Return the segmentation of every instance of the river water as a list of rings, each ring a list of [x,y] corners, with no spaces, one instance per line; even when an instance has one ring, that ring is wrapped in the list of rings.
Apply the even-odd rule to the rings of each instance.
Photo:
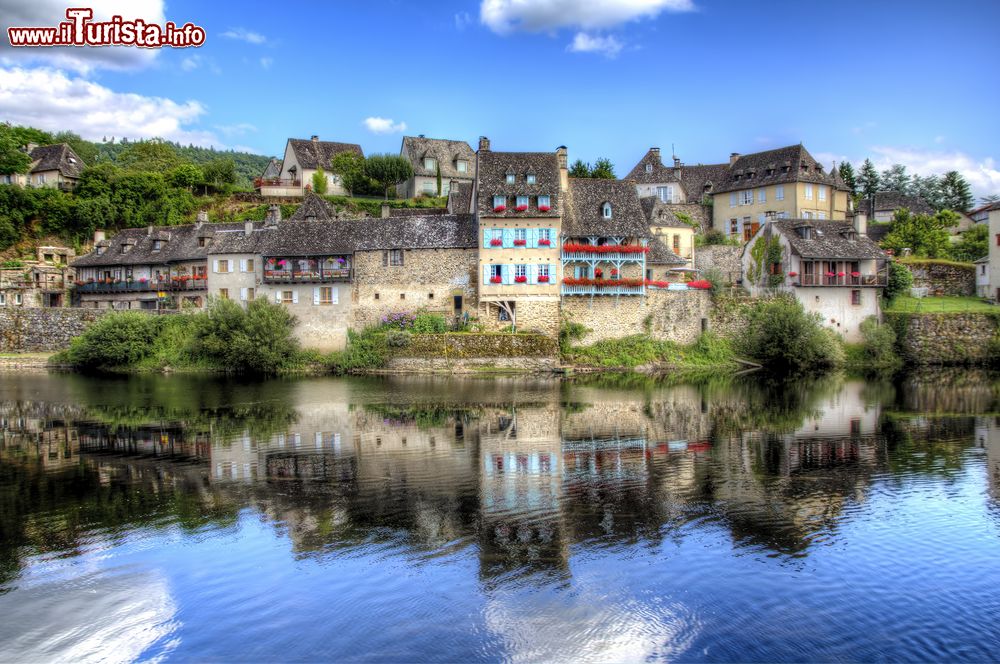
[[[855,381],[837,377],[776,384],[757,377],[698,385],[664,385],[641,378],[600,378],[582,382],[541,379],[331,378],[242,382],[183,376],[100,379],[69,375],[3,375],[0,391],[0,661],[41,661],[617,661],[992,660],[1000,653],[1000,379],[990,374],[938,372],[889,382]]]

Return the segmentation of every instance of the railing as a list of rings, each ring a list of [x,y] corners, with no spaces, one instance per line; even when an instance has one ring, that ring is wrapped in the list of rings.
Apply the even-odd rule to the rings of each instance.
[[[302,187],[302,180],[286,178],[268,178],[258,177],[254,179],[254,187],[258,189],[262,187]]]
[[[561,255],[562,261],[603,261],[607,262],[628,261],[642,262],[645,256],[644,252],[572,252],[562,251]]]
[[[335,268],[333,269],[311,270],[264,270],[263,283],[306,283],[346,281],[351,280],[351,268]]]
[[[803,286],[831,286],[829,287],[857,286],[861,287],[865,286],[874,287],[887,285],[888,277],[886,273],[879,273],[877,274],[871,274],[855,276],[848,275],[842,276],[836,275],[832,276],[812,274],[804,274],[798,276],[796,285]]]
[[[192,279],[185,281],[159,280],[135,281],[124,281],[108,283],[104,282],[90,282],[75,286],[78,293],[117,293],[171,291],[192,291],[205,290],[207,286],[207,281],[203,279],[196,280]]]
[[[635,296],[644,294],[644,286],[630,286],[616,285],[612,286],[598,285],[570,285],[562,284],[562,295],[610,295],[614,296],[618,295]]]
[[[26,289],[35,288],[43,290],[62,290],[66,287],[64,278],[60,276],[54,276],[36,280],[29,278],[7,279],[0,280],[0,288],[24,288]]]

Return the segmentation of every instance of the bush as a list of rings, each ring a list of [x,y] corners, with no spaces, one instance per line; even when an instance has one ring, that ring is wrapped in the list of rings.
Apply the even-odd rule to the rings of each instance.
[[[560,327],[559,336],[559,344],[561,353],[566,354],[570,349],[573,342],[582,339],[590,330],[582,324],[570,321],[564,321]]]
[[[408,312],[395,312],[384,316],[381,320],[381,327],[384,329],[390,329],[407,330],[413,327],[416,317],[415,315]]]
[[[330,368],[339,373],[346,373],[360,369],[374,369],[384,367],[388,359],[388,347],[387,338],[391,332],[384,332],[375,326],[360,332],[348,331],[348,345],[344,351],[333,353],[330,357]],[[396,332],[396,334],[407,334],[404,332]]]
[[[912,273],[906,266],[895,261],[891,261],[888,265],[888,275],[887,286],[884,291],[883,295],[887,303],[891,303],[895,298],[901,295],[908,295],[912,286],[914,281]]]
[[[799,302],[788,297],[777,297],[760,303],[751,309],[747,327],[739,342],[738,350],[769,368],[781,371],[800,371],[832,368],[844,363],[844,352],[838,337],[831,331],[823,328],[819,314],[807,314]]]
[[[264,298],[252,300],[245,310],[232,300],[212,300],[204,313],[199,315],[194,337],[193,354],[233,373],[272,374],[291,367],[296,361],[299,350],[298,342],[292,335],[296,319],[283,307]]]
[[[726,244],[727,237],[720,231],[716,229],[711,229],[702,235],[696,236],[700,240],[699,244],[707,246],[714,245],[721,245]]]
[[[863,339],[861,360],[864,368],[882,370],[898,368],[902,362],[896,351],[896,334],[891,326],[879,323],[874,317],[870,317],[861,322],[860,329]]]
[[[159,323],[158,318],[139,312],[114,312],[104,316],[96,322],[81,335],[73,339],[62,359],[76,367],[104,370],[135,365],[152,353],[152,342],[158,331]]]
[[[438,334],[445,333],[449,327],[444,317],[438,314],[420,313],[413,319],[412,329],[413,333],[420,334]]]
[[[385,333],[385,340],[387,347],[394,348],[402,348],[407,346],[410,344],[412,336],[410,332],[393,330]]]

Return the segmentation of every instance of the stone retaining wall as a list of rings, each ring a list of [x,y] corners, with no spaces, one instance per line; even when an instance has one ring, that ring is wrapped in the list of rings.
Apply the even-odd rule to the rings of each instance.
[[[727,245],[708,245],[695,248],[694,268],[704,271],[713,268],[717,269],[722,273],[723,279],[730,283],[735,283],[741,276],[741,257],[742,247]]]
[[[102,310],[67,308],[22,308],[6,307],[0,309],[0,351],[11,352],[49,352],[62,350],[68,347],[70,340],[84,331],[88,326],[108,311]]]
[[[446,359],[495,358],[558,357],[558,346],[555,338],[546,336],[529,334],[461,334],[421,334],[412,336],[408,344],[395,354],[400,357],[442,358]]]
[[[920,365],[937,364],[983,364],[993,362],[997,337],[1000,330],[1000,315],[984,313],[932,314],[911,314],[887,313],[884,318],[896,331],[900,352],[907,362]]]
[[[476,358],[459,359],[455,358],[427,358],[399,357],[389,360],[385,371],[389,373],[437,373],[460,374],[503,372],[519,373],[552,372],[559,366],[559,359],[554,357]]]
[[[910,270],[914,278],[913,287],[928,288],[931,295],[966,296],[976,296],[976,281],[975,266],[971,264],[966,265],[957,263],[928,261],[924,262],[908,261],[900,263]]]
[[[635,297],[588,296],[564,297],[562,303],[562,315],[564,320],[581,324],[590,330],[585,337],[574,342],[580,345],[589,345],[601,340],[625,337],[648,332],[654,339],[669,340],[684,344],[693,343],[703,330],[703,319],[706,327],[710,327],[711,297],[708,291],[698,290],[675,291],[659,290],[649,290],[645,298]]]

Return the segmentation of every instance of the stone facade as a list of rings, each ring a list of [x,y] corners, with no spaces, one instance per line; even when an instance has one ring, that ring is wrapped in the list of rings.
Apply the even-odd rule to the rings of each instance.
[[[896,331],[899,346],[905,361],[916,364],[983,364],[995,361],[995,342],[1000,332],[1000,315],[967,313],[963,314],[886,314],[886,320]]]
[[[914,281],[913,286],[919,288],[927,288],[930,295],[963,296],[972,296],[976,294],[976,268],[973,264],[966,265],[952,262],[934,261],[914,261],[909,260],[900,263],[913,273]]]
[[[558,335],[560,324],[560,300],[556,297],[539,297],[535,299],[523,298],[515,299],[515,312],[517,331],[530,331],[552,336]],[[480,302],[479,309],[479,320],[485,330],[492,331],[503,331],[509,329],[511,322],[501,318],[501,310],[492,302]]]
[[[669,291],[663,290],[650,290],[644,298],[584,297],[564,298],[562,305],[563,320],[583,324],[590,332],[576,343],[584,345],[607,339],[619,338],[648,332],[655,339],[675,341],[684,344],[693,343],[704,330],[710,329],[711,296],[707,291],[697,290]]]
[[[0,351],[11,352],[51,352],[65,349],[72,338],[81,334],[88,326],[99,318],[104,312],[84,309],[56,308],[0,308]]]
[[[703,272],[710,269],[714,268],[720,271],[724,279],[729,283],[734,283],[741,278],[741,259],[742,247],[727,245],[706,245],[698,248],[695,254],[694,267]]]

